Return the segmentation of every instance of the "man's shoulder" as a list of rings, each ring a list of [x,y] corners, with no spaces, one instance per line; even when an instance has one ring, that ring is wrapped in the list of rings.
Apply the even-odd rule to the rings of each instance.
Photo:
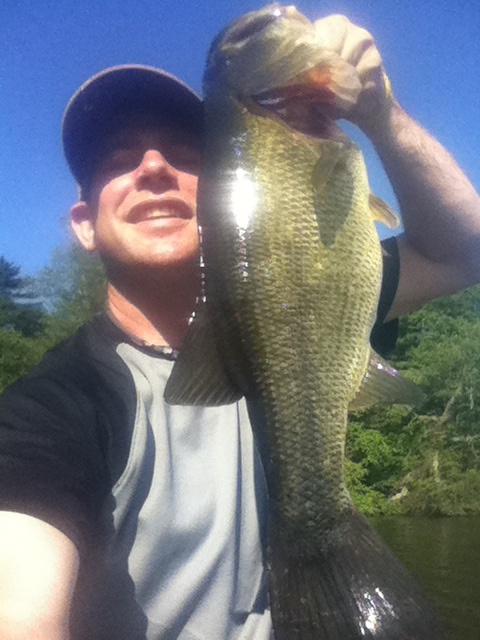
[[[115,342],[105,331],[104,322],[95,319],[45,354],[41,362],[24,377],[5,390],[0,399],[0,488],[0,508],[37,515],[57,527],[59,514],[71,523],[73,535],[83,538],[89,531],[110,488],[109,444],[112,438],[113,426],[122,429],[120,440],[134,410],[126,406],[133,396],[129,391],[128,377],[123,387],[117,374]]]
[[[70,393],[81,391],[95,390],[99,383],[103,384],[110,379],[114,384],[115,372],[120,372],[122,364],[116,354],[116,348],[120,340],[106,317],[98,316],[91,321],[83,325],[73,334],[46,352],[40,361],[26,376],[15,383],[3,393],[5,398],[11,395],[32,395],[40,397],[54,387]]]
[[[100,329],[98,319],[95,319],[83,325],[74,333],[61,341],[46,352],[38,364],[25,376],[24,380],[50,375],[54,376],[59,375],[70,377],[78,374],[80,369],[91,364],[93,367],[95,360],[95,353],[101,353],[113,347],[106,341]]]

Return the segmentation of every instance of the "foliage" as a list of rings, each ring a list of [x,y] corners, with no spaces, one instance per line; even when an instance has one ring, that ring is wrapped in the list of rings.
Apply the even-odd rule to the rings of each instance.
[[[0,392],[24,375],[38,362],[50,344],[41,338],[28,338],[15,331],[10,331],[0,330]]]
[[[11,300],[20,295],[23,287],[23,280],[20,275],[20,268],[16,265],[8,261],[2,256],[0,256],[0,297],[6,300]]]
[[[446,515],[454,516],[471,515],[478,515],[480,511],[480,472],[471,469],[449,480],[441,480],[437,481],[433,478],[426,478],[419,481],[411,492],[404,496],[401,512],[413,515],[439,516]]]
[[[17,293],[25,284],[26,280],[21,278],[17,268],[4,260],[0,259],[0,283],[9,297],[0,299],[0,392],[16,380],[24,375],[36,364],[47,350],[72,333],[82,324],[91,318],[95,312],[103,307],[105,292],[105,279],[102,266],[96,258],[84,253],[74,245],[55,253],[49,266],[32,282],[28,282],[30,292],[34,291],[37,298],[45,301],[48,313],[36,307],[30,307],[14,302],[17,297]]]
[[[44,328],[43,321],[45,317],[45,313],[41,308],[34,306],[28,306],[21,304],[17,304],[10,301],[0,298],[0,328],[7,330],[11,330],[19,332],[22,336],[31,337],[43,333]]]
[[[43,332],[42,320],[45,315],[39,304],[32,300],[31,281],[21,276],[19,267],[8,261],[0,255],[0,329],[19,332],[22,336],[31,337]]]
[[[103,309],[105,300],[106,284],[105,272],[101,263],[96,254],[88,254],[76,245],[72,244],[65,249],[56,251],[53,255],[50,265],[39,274],[36,284],[37,289],[46,300],[50,313],[45,323],[45,330],[51,342],[58,342],[74,332],[80,326],[92,318],[94,314]]]
[[[446,515],[480,514],[480,286],[468,291],[436,301],[402,321],[395,362],[401,371],[420,385],[428,397],[423,406],[415,410],[404,407],[375,407],[352,417],[347,443],[348,465],[357,465],[356,474],[347,474],[350,491],[358,506],[368,514],[387,513]]]
[[[374,489],[365,482],[365,478],[367,471],[361,463],[355,463],[347,458],[345,464],[345,471],[346,481],[352,498],[358,508],[364,513],[369,516],[374,516],[386,513],[393,513],[393,509],[391,509],[387,498],[380,492]]]

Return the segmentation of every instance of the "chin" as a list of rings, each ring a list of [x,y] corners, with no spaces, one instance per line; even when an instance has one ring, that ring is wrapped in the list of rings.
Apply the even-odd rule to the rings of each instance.
[[[163,271],[175,272],[173,271],[184,272],[186,269],[194,271],[198,270],[200,266],[200,260],[198,251],[194,252],[180,252],[176,252],[166,253],[164,252],[150,256],[142,256],[140,259],[132,261],[131,268],[139,267],[143,269],[160,273]]]

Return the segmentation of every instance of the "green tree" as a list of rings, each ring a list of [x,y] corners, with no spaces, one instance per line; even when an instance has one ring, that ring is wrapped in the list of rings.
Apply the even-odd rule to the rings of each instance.
[[[37,291],[43,296],[46,301],[49,314],[45,324],[47,334],[52,342],[57,342],[71,334],[80,326],[104,308],[106,295],[106,280],[103,266],[96,254],[88,254],[75,244],[70,244],[65,248],[57,251],[53,254],[50,264],[38,276],[36,282]]]
[[[28,338],[43,332],[42,322],[44,315],[41,305],[33,301],[30,280],[21,276],[19,267],[0,256],[0,329],[17,331]]]
[[[0,392],[12,384],[19,378],[25,375],[39,361],[49,345],[42,337],[30,338],[23,336],[19,333],[14,331],[6,331],[0,329]]]
[[[4,284],[10,298],[0,298],[0,392],[28,372],[40,359],[45,352],[74,331],[103,307],[105,292],[105,279],[102,266],[97,259],[84,253],[72,245],[63,250],[55,252],[49,266],[41,272],[29,286],[29,290],[44,301],[48,310],[37,317],[42,331],[33,331],[32,317],[31,313],[38,310],[30,309],[16,303],[12,300],[23,287],[25,280],[21,279],[19,269],[4,260]]]
[[[480,493],[474,490],[480,486],[480,288],[476,287],[457,295],[436,301],[402,321],[395,365],[420,385],[428,397],[423,406],[414,410],[404,407],[375,407],[353,418],[347,443],[348,465],[356,465],[357,486],[351,482],[352,494],[359,494],[358,505],[369,513],[388,512],[447,514],[480,513]],[[369,491],[370,501],[361,503],[365,490]],[[358,477],[364,493],[359,492]],[[372,491],[377,501],[372,501]]]
[[[22,295],[22,290],[24,286],[24,282],[20,275],[20,268],[16,265],[8,261],[2,256],[0,256],[0,297],[5,300],[14,300]]]

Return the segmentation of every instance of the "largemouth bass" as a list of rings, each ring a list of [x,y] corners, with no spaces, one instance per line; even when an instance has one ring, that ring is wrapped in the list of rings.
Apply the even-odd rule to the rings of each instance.
[[[250,402],[253,426],[265,469],[269,494],[269,528],[266,554],[273,622],[277,639],[441,639],[442,635],[432,610],[409,575],[352,505],[344,480],[344,452],[348,407],[361,404],[363,382],[375,400],[382,385],[382,365],[376,365],[368,344],[376,313],[382,274],[381,248],[373,220],[391,220],[388,208],[370,194],[362,153],[335,125],[331,114],[356,102],[361,88],[355,69],[318,43],[314,26],[294,8],[274,5],[240,18],[218,36],[211,47],[205,76],[206,146],[199,192],[199,220],[205,281],[202,299],[166,390],[167,401],[188,404],[215,404],[230,402],[244,394]],[[316,138],[303,133],[284,122],[301,104],[318,110]],[[391,399],[407,400],[412,389],[399,383],[396,376],[385,374],[386,386],[400,391],[387,392]],[[219,357],[216,367],[211,364],[213,352]]]

